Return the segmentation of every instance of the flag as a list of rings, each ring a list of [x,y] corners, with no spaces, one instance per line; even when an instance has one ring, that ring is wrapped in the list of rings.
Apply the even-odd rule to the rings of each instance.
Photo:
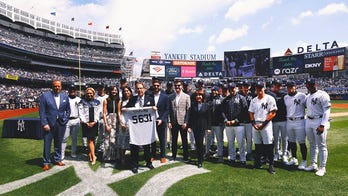
[[[93,23],[92,22],[88,22],[88,24],[90,27]]]
[[[122,29],[122,27],[121,27],[117,30],[121,31]]]
[[[50,14],[54,16],[56,16],[56,12],[51,12]]]
[[[133,56],[133,52],[132,50],[129,54],[129,56]]]
[[[108,26],[107,24],[106,29],[109,29],[109,25]]]
[[[73,17],[72,16],[71,21],[75,21],[75,18]]]

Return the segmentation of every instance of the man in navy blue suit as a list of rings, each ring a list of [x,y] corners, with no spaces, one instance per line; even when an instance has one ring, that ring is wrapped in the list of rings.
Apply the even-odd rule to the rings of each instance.
[[[133,96],[129,101],[125,107],[127,108],[132,107],[140,108],[150,106],[154,106],[155,109],[155,102],[153,97],[149,95],[145,95],[145,84],[142,82],[138,82],[135,89],[137,93],[137,96]],[[132,169],[131,169],[133,173],[138,173],[139,152],[139,147],[138,145],[130,144],[131,158]],[[146,144],[148,145],[143,145],[145,159],[146,163],[146,167],[150,169],[154,169],[154,167],[152,164],[150,150],[150,144]]]
[[[43,170],[45,171],[50,169],[49,164],[51,163],[50,156],[50,151],[51,147],[52,139],[54,139],[54,161],[58,166],[62,166],[66,165],[62,162],[61,155],[62,145],[62,141],[65,131],[66,125],[69,119],[70,113],[71,113],[70,108],[69,100],[67,94],[62,92],[62,83],[58,80],[54,80],[52,84],[52,91],[48,91],[42,94],[40,98],[40,105],[39,110],[41,125],[44,131],[44,139],[43,162]]]
[[[167,139],[166,130],[168,117],[170,109],[170,102],[168,97],[165,93],[161,91],[161,82],[160,80],[156,78],[157,79],[153,79],[152,83],[153,95],[155,103],[155,105],[157,108],[158,116],[156,122],[156,126],[157,134],[160,144],[160,162],[165,164],[166,160],[165,156],[166,144],[166,137]],[[151,153],[152,157],[151,160],[154,160],[156,155],[156,142],[155,142],[151,144]]]

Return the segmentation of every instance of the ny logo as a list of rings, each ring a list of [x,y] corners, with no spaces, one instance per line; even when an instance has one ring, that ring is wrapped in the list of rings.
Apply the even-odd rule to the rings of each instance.
[[[300,103],[300,99],[294,99],[294,105],[299,105]]]
[[[261,105],[262,109],[266,110],[268,107],[268,103],[262,103]]]
[[[319,102],[318,98],[314,98],[311,100],[311,104],[314,105],[318,104]]]
[[[17,130],[21,132],[23,132],[25,129],[25,121],[23,120],[18,120],[17,125]]]

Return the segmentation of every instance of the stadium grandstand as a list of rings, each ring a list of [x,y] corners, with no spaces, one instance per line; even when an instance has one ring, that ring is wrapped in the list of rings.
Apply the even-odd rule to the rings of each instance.
[[[58,79],[62,80],[64,86],[71,84],[83,86],[94,86],[102,83],[106,85],[112,85],[117,83],[119,78],[124,77],[130,77],[132,73],[131,71],[136,58],[125,56],[125,47],[120,35],[97,32],[84,29],[60,23],[40,17],[19,9],[0,1],[0,78],[1,84],[0,89],[1,103],[0,108],[20,107],[33,107],[36,105],[28,102],[35,102],[41,93],[43,88],[49,88],[53,79]],[[10,102],[17,102],[11,106]]]

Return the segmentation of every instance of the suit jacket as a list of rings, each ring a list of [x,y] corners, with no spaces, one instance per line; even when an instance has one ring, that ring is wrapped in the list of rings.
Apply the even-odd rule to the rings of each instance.
[[[170,104],[169,97],[163,93],[161,92],[156,106],[158,109],[158,115],[159,115],[158,119],[160,119],[165,123],[167,122],[169,113],[170,111]]]
[[[191,103],[190,96],[187,94],[183,92],[181,92],[180,98],[178,104],[176,104],[176,93],[171,94],[169,98],[170,98],[170,120],[169,122],[173,123],[177,123],[180,125],[184,124],[185,123],[187,124],[189,120]]]
[[[65,93],[61,92],[59,93],[60,99],[59,109],[58,107],[57,109],[56,103],[54,98],[54,94],[52,91],[50,91],[43,93],[40,98],[39,115],[40,113],[41,126],[47,125],[47,124],[51,127],[53,127],[57,120],[60,125],[64,125],[68,122],[70,114],[71,113],[69,99],[67,95]]]
[[[189,127],[195,131],[199,131],[206,130],[210,129],[211,125],[211,112],[210,110],[211,108],[208,103],[202,103],[201,109],[199,111],[198,108],[198,104],[197,102],[193,102],[193,104],[191,107],[190,112],[190,116],[188,126]]]
[[[151,106],[155,106],[155,101],[154,101],[153,97],[152,97],[148,95],[144,95],[144,100],[143,107]],[[125,107],[135,107],[135,105],[138,99],[138,96],[132,96],[128,103],[127,103]]]

